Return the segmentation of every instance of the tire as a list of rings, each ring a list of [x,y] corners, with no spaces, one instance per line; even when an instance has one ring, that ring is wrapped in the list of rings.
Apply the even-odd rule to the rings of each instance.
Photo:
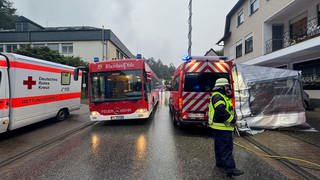
[[[66,118],[68,114],[68,111],[66,109],[63,109],[59,110],[59,111],[56,116],[56,120],[59,121],[64,121]]]
[[[172,121],[175,128],[176,128],[180,127],[180,123],[177,121],[176,120],[175,116],[176,118],[175,113],[173,110],[171,117],[172,117]]]

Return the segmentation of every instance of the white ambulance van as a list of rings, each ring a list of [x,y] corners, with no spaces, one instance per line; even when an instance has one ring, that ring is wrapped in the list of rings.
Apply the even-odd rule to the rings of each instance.
[[[80,108],[81,78],[77,81],[74,81],[73,74],[75,68],[60,64],[33,58],[11,53],[0,53],[0,133],[4,132],[8,130],[12,130],[41,121],[50,118],[55,117],[59,120],[64,120],[68,114],[72,111]]]

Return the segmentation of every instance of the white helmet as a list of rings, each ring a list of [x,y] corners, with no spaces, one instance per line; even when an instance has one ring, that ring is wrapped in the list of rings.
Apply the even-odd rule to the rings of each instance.
[[[229,85],[229,81],[225,78],[220,78],[216,80],[215,86],[220,86]]]

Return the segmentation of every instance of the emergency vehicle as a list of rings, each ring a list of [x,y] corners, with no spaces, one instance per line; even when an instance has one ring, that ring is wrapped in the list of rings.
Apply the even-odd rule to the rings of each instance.
[[[80,101],[81,81],[74,81],[71,77],[74,71],[73,67],[68,66],[33,58],[11,53],[7,53],[5,54],[0,54],[0,133],[4,132],[8,130],[12,130],[41,121],[50,118],[55,117],[59,120],[64,120],[68,114],[72,111],[80,108]]]
[[[78,73],[76,72],[80,69],[88,72],[88,91],[90,115],[91,121],[105,121],[112,120],[135,119],[148,119],[158,102],[159,96],[158,82],[159,80],[155,73],[150,68],[147,64],[144,59],[123,59],[121,60],[105,60],[105,61],[89,63],[88,68],[80,68],[75,71],[75,78]]]
[[[227,78],[231,85],[233,84],[232,71],[233,64],[232,61],[228,61],[226,57],[218,56],[188,56],[183,59],[185,61],[178,67],[174,73],[170,93],[169,105],[170,111],[174,125],[189,124],[193,124],[206,125],[208,120],[208,108],[212,91],[216,81],[219,78]],[[234,91],[233,85],[232,89],[233,93]],[[233,100],[234,103],[234,97]]]

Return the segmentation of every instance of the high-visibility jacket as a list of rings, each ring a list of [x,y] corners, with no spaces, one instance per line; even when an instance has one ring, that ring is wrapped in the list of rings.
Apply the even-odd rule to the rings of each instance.
[[[219,130],[234,131],[235,115],[234,109],[233,107],[232,100],[226,96],[219,92],[213,92],[210,99],[209,110],[209,116],[208,123],[210,128]],[[218,108],[219,108],[218,114],[214,114],[216,113]]]

